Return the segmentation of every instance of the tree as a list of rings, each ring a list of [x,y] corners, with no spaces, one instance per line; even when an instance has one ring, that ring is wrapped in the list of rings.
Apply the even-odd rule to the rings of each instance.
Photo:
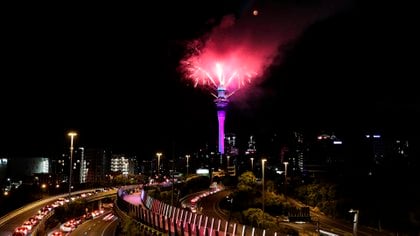
[[[254,174],[250,171],[246,171],[248,172],[244,172],[240,177],[239,175],[237,187],[238,191],[255,193],[256,191],[256,178]]]
[[[123,229],[122,227],[123,232],[127,235],[144,235],[144,234],[136,223],[133,219],[134,218],[128,217],[123,222]]]

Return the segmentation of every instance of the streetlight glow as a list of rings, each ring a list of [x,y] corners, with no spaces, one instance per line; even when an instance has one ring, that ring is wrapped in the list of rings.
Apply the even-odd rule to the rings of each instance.
[[[190,155],[186,155],[186,166],[187,170],[186,175],[188,178],[189,170],[189,161]]]
[[[77,134],[76,132],[70,132],[69,131],[68,136],[70,136],[70,156],[69,173],[69,199],[71,199],[71,195],[72,177],[72,164],[73,154],[74,146],[73,148],[74,141],[74,137],[78,135]]]
[[[229,168],[229,162],[230,156],[227,156],[227,168]]]
[[[358,220],[359,210],[351,209],[350,208],[349,213],[353,213],[354,214],[353,223],[353,236],[357,236],[357,230]]]
[[[287,162],[283,162],[283,163],[285,167],[285,178],[284,182],[285,190],[285,196],[287,199],[287,166],[289,163]]]
[[[261,160],[262,164],[262,198],[263,196],[262,203],[262,209],[263,213],[262,226],[264,229],[264,220],[265,216],[264,218],[265,212],[265,182],[264,184],[265,180],[265,162],[268,160],[264,158],[264,159]]]
[[[254,158],[252,157],[250,158],[251,162],[251,170],[253,173],[253,167],[254,163],[253,165],[254,161]]]
[[[158,157],[157,170],[157,174],[159,175],[160,160],[160,158],[162,155],[162,153],[158,152],[157,154],[156,152],[157,159]]]

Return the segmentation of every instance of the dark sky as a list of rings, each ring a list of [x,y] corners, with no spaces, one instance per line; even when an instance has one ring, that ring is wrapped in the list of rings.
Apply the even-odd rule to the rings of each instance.
[[[217,122],[213,98],[205,91],[195,88],[181,80],[177,68],[185,43],[210,31],[224,15],[232,13],[239,19],[256,7],[263,10],[271,1],[221,1],[175,1],[134,5],[94,4],[20,5],[6,6],[2,22],[2,80],[0,88],[1,130],[0,153],[8,155],[42,155],[66,151],[70,142],[65,132],[73,128],[80,133],[75,143],[88,147],[109,147],[118,152],[131,152],[147,156],[158,150],[193,150],[206,143],[213,145],[217,140]],[[240,102],[232,101],[226,122],[226,130],[245,135],[269,133],[275,130],[299,128],[352,130],[357,129],[386,129],[418,137],[420,110],[417,64],[418,36],[414,36],[416,30],[415,15],[406,4],[394,3],[346,1],[345,7],[309,24],[297,38],[281,48],[281,63],[270,67],[265,79],[245,92],[247,97]],[[277,2],[309,9],[329,1],[277,1]]]

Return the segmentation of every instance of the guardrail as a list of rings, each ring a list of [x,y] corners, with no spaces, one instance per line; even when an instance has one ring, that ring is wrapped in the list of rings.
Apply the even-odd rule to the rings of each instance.
[[[37,201],[19,208],[7,214],[0,218],[0,225],[3,225],[8,221],[20,214],[20,212],[24,211],[29,210],[35,207],[40,207],[61,197],[66,197],[69,195],[67,194],[62,194],[56,196],[43,199]],[[35,236],[41,235],[45,235],[45,223],[50,217],[54,215],[54,209],[49,212],[43,217],[41,221],[32,228],[30,235]],[[101,195],[103,196],[93,196],[89,198],[87,198],[89,202],[90,201],[94,201],[109,197],[109,195],[113,195],[117,192],[110,192],[112,193]],[[74,195],[76,195],[90,192],[100,190],[103,188],[97,188],[99,189],[82,190],[73,192]]]
[[[157,232],[167,235],[196,235],[223,236],[240,234],[241,236],[248,235],[255,236],[259,235],[266,236],[266,230],[244,225],[234,223],[224,220],[195,213],[182,208],[178,208],[167,204],[148,196],[144,190],[142,189],[139,195],[141,202],[139,205],[135,205],[128,202],[123,199],[129,189],[118,191],[116,204],[118,208],[126,213],[124,217],[128,216],[139,224],[145,225]],[[272,235],[277,236],[276,232]]]

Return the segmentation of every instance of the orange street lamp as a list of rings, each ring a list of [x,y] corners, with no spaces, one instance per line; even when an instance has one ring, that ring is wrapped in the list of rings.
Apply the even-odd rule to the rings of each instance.
[[[77,134],[76,132],[70,132],[69,131],[68,136],[70,136],[70,157],[69,174],[69,200],[71,199],[71,195],[72,177],[72,166],[73,152],[74,148],[73,145],[74,141],[74,137],[78,135]]]
[[[265,162],[268,160],[264,158],[264,159],[261,160],[262,164],[262,197],[263,197],[262,201],[262,205],[263,215],[262,223],[263,229],[264,227],[264,222],[265,206]]]
[[[157,174],[159,175],[160,162],[160,158],[162,155],[162,153],[158,152],[157,154],[156,152],[157,159],[158,157],[157,168]]]

